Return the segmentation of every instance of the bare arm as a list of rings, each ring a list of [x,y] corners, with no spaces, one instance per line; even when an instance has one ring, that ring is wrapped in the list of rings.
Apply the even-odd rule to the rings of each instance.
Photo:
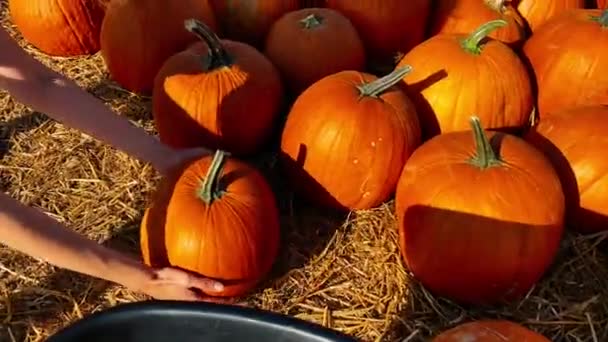
[[[163,172],[174,151],[141,129],[133,125],[125,118],[115,114],[104,104],[72,81],[48,68],[24,51],[17,44],[4,29],[0,29],[0,89],[5,89],[17,100],[40,112],[44,113],[66,125],[82,131],[123,151],[134,157],[151,164],[158,170]]]

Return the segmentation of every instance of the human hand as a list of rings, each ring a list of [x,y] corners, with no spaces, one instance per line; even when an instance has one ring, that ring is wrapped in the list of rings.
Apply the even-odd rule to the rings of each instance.
[[[218,298],[207,295],[205,293],[213,293],[223,290],[223,285],[219,282],[208,278],[198,277],[187,272],[174,268],[166,268],[156,269],[152,271],[152,277],[146,281],[146,283],[141,285],[140,291],[153,297],[156,299],[165,300],[205,301],[223,303],[231,302],[228,299]]]

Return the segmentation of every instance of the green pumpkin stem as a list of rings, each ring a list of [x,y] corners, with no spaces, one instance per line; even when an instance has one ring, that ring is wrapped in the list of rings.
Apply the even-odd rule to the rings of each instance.
[[[225,192],[219,187],[221,186],[220,182],[221,176],[226,159],[229,155],[229,153],[218,149],[214,155],[198,193],[199,198],[208,205],[212,204],[216,200],[220,198]]]
[[[605,9],[601,12],[603,13],[599,16],[593,16],[592,15],[591,20],[598,22],[603,28],[608,28],[608,9]]]
[[[481,54],[481,44],[482,40],[486,38],[494,31],[498,29],[507,25],[506,21],[502,19],[498,19],[487,22],[483,24],[479,27],[466,38],[462,40],[461,44],[464,50],[470,53],[475,54]]]
[[[324,20],[324,18],[319,16],[315,14],[311,14],[304,18],[304,19],[300,20],[300,23],[304,29],[313,29],[318,27],[322,25]]]
[[[412,66],[406,65],[401,67],[397,68],[389,74],[377,79],[374,81],[360,85],[357,87],[360,93],[360,97],[377,97],[390,88],[399,82],[408,74],[412,71]]]
[[[184,27],[190,32],[197,36],[201,40],[207,44],[209,52],[206,61],[206,69],[211,70],[232,65],[233,61],[232,58],[224,48],[218,36],[214,33],[212,29],[202,22],[196,19],[188,19],[184,21]]]
[[[470,118],[470,123],[472,128],[476,150],[476,154],[468,161],[473,165],[481,169],[485,169],[500,165],[502,162],[494,150],[483,128],[480,120],[476,115]]]

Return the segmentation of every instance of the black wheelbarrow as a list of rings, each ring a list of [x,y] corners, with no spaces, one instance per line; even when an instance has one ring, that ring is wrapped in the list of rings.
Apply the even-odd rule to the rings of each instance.
[[[49,338],[47,342],[238,342],[243,341],[264,342],[357,342],[357,340],[325,327],[290,317],[256,309],[237,306],[208,303],[165,301],[148,301],[120,305],[107,310],[95,313],[65,328]]]

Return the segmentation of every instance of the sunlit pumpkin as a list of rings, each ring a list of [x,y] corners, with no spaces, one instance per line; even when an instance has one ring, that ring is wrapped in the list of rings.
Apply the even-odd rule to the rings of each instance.
[[[141,225],[141,247],[144,263],[156,267],[178,267],[200,275],[222,281],[225,287],[223,291],[206,294],[221,297],[230,297],[242,295],[252,289],[267,275],[276,257],[279,243],[279,216],[274,195],[263,176],[254,168],[243,162],[230,158],[221,150],[213,156],[206,156],[190,163],[174,174],[166,178],[157,190],[154,200],[145,212]]]
[[[412,68],[403,67],[380,79],[372,75],[355,71],[345,71],[323,78],[304,91],[297,99],[288,115],[281,142],[282,162],[286,176],[295,190],[313,203],[322,207],[340,210],[368,209],[379,205],[393,193],[403,165],[420,142],[419,124],[414,106],[402,90],[393,86]]]
[[[8,6],[11,19],[25,40],[41,51],[49,55],[65,57],[93,54],[97,52],[100,48],[99,36],[105,9],[105,0],[8,0]]]
[[[266,43],[265,53],[281,73],[286,84],[293,92],[298,93],[323,77],[345,70],[362,70],[365,66],[365,53],[363,45],[356,30],[349,20],[337,11],[325,8],[317,8],[315,9],[304,9],[288,13],[275,22],[268,35]]]
[[[521,325],[505,320],[481,320],[461,324],[443,332],[434,338],[431,342],[551,342],[549,339]]]
[[[167,58],[180,51],[196,40],[195,36],[184,30],[183,24],[185,19],[190,18],[200,19],[213,29],[217,28],[213,10],[207,0],[182,0],[178,1],[170,0],[112,0],[108,6],[101,30],[101,52],[111,78],[124,88],[132,92],[149,95],[152,89],[155,75]]]
[[[413,49],[400,61],[399,65],[413,65],[413,71],[404,78],[412,100],[416,103],[426,138],[439,133],[469,129],[469,118],[472,112],[479,116],[487,128],[515,130],[527,124],[533,108],[533,97],[529,75],[522,61],[508,46],[496,40],[484,40],[492,31],[507,24],[502,20],[496,20],[483,24],[470,35],[454,34],[440,34],[429,39]]]
[[[419,147],[405,164],[396,192],[396,215],[398,222],[401,253],[408,268],[419,281],[433,293],[467,304],[490,304],[523,296],[533,287],[552,263],[559,247],[564,228],[564,196],[557,173],[544,155],[524,140],[513,135],[493,132],[484,133],[478,117],[471,118],[473,131],[452,132],[436,136]]]
[[[493,20],[502,19],[508,23],[504,26],[496,29],[488,34],[488,36],[499,40],[513,47],[521,46],[526,37],[524,19],[519,15],[510,2],[503,0],[437,0],[431,21],[430,31],[431,35],[444,34],[467,34],[473,31],[481,25],[489,21]]]
[[[597,8],[600,9],[608,9],[608,0],[597,0]]]
[[[552,162],[559,174],[566,197],[567,209],[567,217],[570,227],[585,233],[599,232],[608,229],[608,159],[605,154],[608,149],[608,106],[580,106],[568,110],[558,111],[543,119],[527,134],[526,139],[546,154]]]
[[[537,110],[541,117],[552,112],[580,105],[608,104],[608,63],[604,62],[608,59],[608,23],[608,10],[588,9],[580,9],[566,12],[551,19],[539,28],[524,45],[523,51],[533,70],[538,87]]]
[[[404,54],[423,40],[432,3],[428,0],[383,0],[379,1],[359,0],[327,0],[325,6],[337,10],[349,18],[357,29],[366,47],[368,55],[374,60],[392,60],[399,54]]]
[[[300,0],[294,0],[211,0],[215,11],[216,17],[221,27],[221,31],[226,39],[236,40],[256,46],[260,46],[263,44],[265,37],[273,22],[286,13],[300,8]]]
[[[280,108],[283,92],[281,81],[278,71],[264,55],[253,47],[244,43],[220,39],[202,22],[195,20],[187,20],[186,25],[191,34],[199,37],[201,41],[182,52],[176,54],[168,59],[159,71],[154,84],[152,113],[161,140],[171,146],[181,148],[201,146],[224,149],[236,155],[244,155],[256,152],[267,140],[272,132]]]
[[[585,8],[585,0],[541,0],[543,1],[535,0],[521,0],[513,2],[517,4],[516,8],[518,11],[526,21],[531,31],[535,31],[538,27],[552,17],[570,9]]]

